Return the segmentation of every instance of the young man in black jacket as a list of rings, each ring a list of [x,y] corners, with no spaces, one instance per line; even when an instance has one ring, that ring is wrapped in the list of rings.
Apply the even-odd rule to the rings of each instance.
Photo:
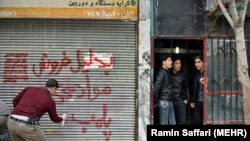
[[[197,72],[194,79],[194,85],[193,92],[191,96],[191,108],[194,108],[194,123],[197,124],[203,124],[203,110],[204,96],[204,92],[203,88],[204,84],[204,65],[203,58],[200,56],[196,56],[195,59],[195,66],[197,70]]]
[[[159,119],[160,125],[174,125],[176,124],[174,110],[172,102],[171,87],[170,70],[169,70],[172,66],[172,64],[171,55],[167,54],[163,56],[162,55],[161,60],[162,66],[158,72],[155,83],[154,88],[154,96],[155,106],[158,106],[159,110]]]
[[[173,67],[171,73],[171,78],[173,101],[174,108],[176,121],[177,124],[180,125],[186,124],[186,104],[188,103],[189,97],[189,90],[188,81],[184,72],[182,71],[181,70],[181,59],[177,57],[173,59]]]

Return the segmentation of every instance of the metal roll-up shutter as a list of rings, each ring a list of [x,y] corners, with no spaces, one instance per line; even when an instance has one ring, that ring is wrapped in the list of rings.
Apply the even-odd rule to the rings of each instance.
[[[101,140],[106,141],[126,140],[130,141],[135,140],[135,127],[136,123],[135,118],[136,111],[135,104],[136,82],[136,22],[132,21],[117,21],[69,20],[35,19],[2,19],[0,22],[0,67],[1,82],[0,89],[0,99],[6,102],[12,109],[12,99],[16,95],[24,88],[28,86],[44,86],[48,78],[55,78],[59,81],[60,85],[57,96],[54,97],[57,105],[57,110],[60,115],[65,112],[69,115],[64,127],[52,122],[46,113],[40,121],[42,129],[48,141],[74,141],[80,140],[93,141],[97,141]]]

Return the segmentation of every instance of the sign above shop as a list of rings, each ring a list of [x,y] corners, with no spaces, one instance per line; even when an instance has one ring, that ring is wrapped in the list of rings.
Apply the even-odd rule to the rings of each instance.
[[[33,0],[1,0],[0,5],[0,18],[58,18],[89,19],[116,19],[133,20],[137,20],[138,14],[138,0],[45,0],[41,1]]]

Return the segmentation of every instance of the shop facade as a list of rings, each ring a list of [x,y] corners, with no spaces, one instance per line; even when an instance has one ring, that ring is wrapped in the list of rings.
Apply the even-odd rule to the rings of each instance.
[[[58,124],[52,123],[47,114],[41,119],[41,127],[45,134],[47,140],[62,140],[66,141],[79,140],[103,140],[107,141],[124,140],[136,140],[136,87],[137,40],[138,0],[129,1],[119,0],[94,1],[90,0],[82,1],[54,1],[52,2],[48,0],[36,2],[32,1],[24,3],[13,0],[1,2],[0,11],[0,67],[1,82],[0,89],[0,99],[6,102],[12,110],[12,99],[24,88],[28,86],[44,86],[47,78],[54,78],[59,81],[60,87],[57,94],[54,98],[57,105],[57,110],[59,114],[68,113],[68,118],[63,128]]]

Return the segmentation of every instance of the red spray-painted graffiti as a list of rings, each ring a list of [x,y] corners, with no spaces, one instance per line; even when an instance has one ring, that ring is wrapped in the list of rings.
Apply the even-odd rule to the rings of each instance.
[[[5,59],[4,70],[3,81],[6,82],[14,82],[23,81],[28,79],[27,71],[28,67],[27,59],[28,55],[27,53],[7,53],[9,54],[5,54]]]
[[[44,72],[45,71],[49,71],[49,74],[59,74],[61,70],[65,67],[69,66],[71,71],[71,72],[76,73],[84,71],[84,69],[97,68],[101,69],[108,68],[112,68],[113,66],[113,58],[112,54],[94,54],[90,48],[88,55],[82,56],[81,55],[81,51],[78,49],[76,52],[77,68],[73,68],[72,61],[64,50],[63,53],[62,51],[63,57],[60,62],[58,61],[48,59],[48,55],[45,53],[43,54],[41,59],[39,63],[38,72],[35,63],[33,66],[33,72],[36,76],[37,77],[41,77],[41,76]]]
[[[60,85],[62,94],[58,94],[56,95],[60,98],[60,102],[62,103],[66,100],[64,99],[70,99],[75,98],[79,99],[80,98],[84,98],[86,95],[87,93],[87,99],[91,102],[96,99],[100,96],[107,96],[111,94],[111,88],[109,87],[100,88],[96,87],[91,87],[90,82],[90,77],[88,73],[89,73],[88,69],[85,73],[86,85],[80,85],[80,84],[72,86],[68,86]],[[80,95],[73,95],[79,88],[80,90]]]
[[[82,131],[82,133],[86,133],[87,132],[86,125],[93,124],[98,128],[105,128],[103,129],[110,127],[110,125],[112,121],[112,119],[111,118],[107,118],[107,104],[103,104],[102,109],[103,113],[102,117],[98,118],[94,115],[90,115],[92,116],[87,120],[80,120],[75,117],[75,114],[72,114],[70,118],[76,123],[81,125],[83,126]],[[110,137],[111,137],[112,133],[111,131],[103,131],[103,134],[105,138],[105,141],[109,141]]]

